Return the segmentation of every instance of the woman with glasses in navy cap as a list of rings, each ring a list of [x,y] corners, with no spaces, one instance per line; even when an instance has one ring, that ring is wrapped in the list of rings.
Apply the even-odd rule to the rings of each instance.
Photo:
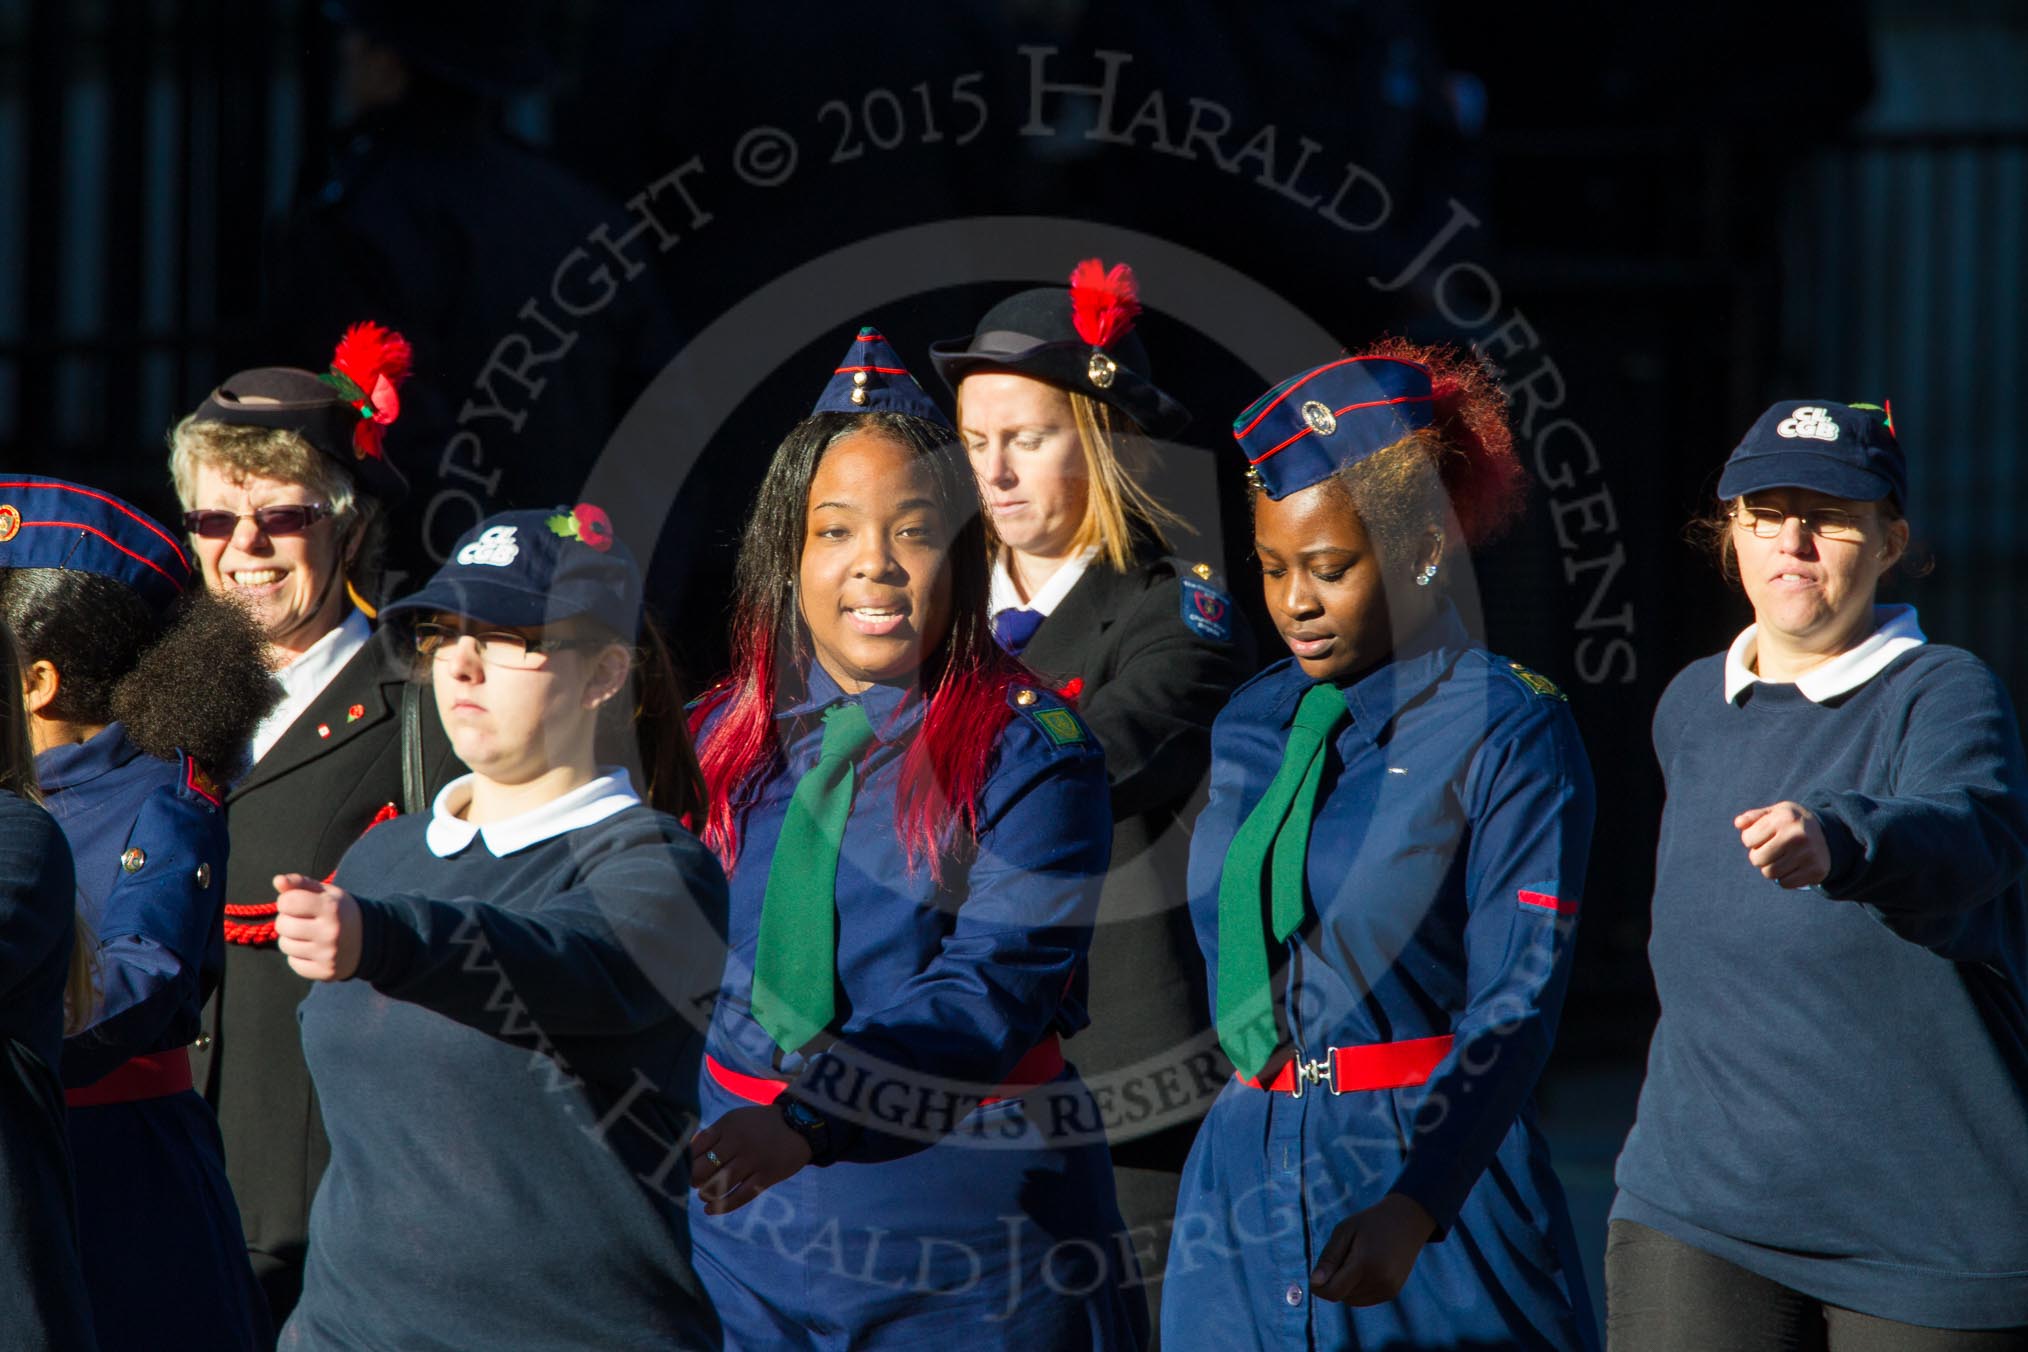
[[[956,395],[958,425],[985,503],[994,562],[991,597],[996,635],[1027,665],[1060,684],[1105,750],[1114,827],[1112,855],[1091,948],[1091,1025],[1073,1044],[1080,1068],[1097,1083],[1118,1079],[1106,1123],[1124,1221],[1151,1262],[1149,1294],[1156,1295],[1182,1166],[1199,1121],[1225,1069],[1212,1046],[1202,973],[1182,898],[1191,823],[1202,804],[1211,723],[1232,689],[1255,668],[1253,636],[1207,566],[1170,555],[1163,529],[1179,520],[1141,484],[1154,467],[1150,435],[1174,436],[1189,419],[1183,407],[1151,381],[1149,357],[1134,323],[1142,307],[1132,268],[1088,258],[1074,268],[1068,286],[1024,290],[989,309],[969,339],[935,345],[931,358]]]
[[[1211,975],[1217,1032],[1238,1073],[1209,1112],[1186,1170],[1164,1295],[1164,1340],[1179,1348],[1595,1348],[1597,1336],[1563,1199],[1531,1106],[1567,983],[1593,816],[1592,774],[1566,701],[1548,681],[1476,644],[1445,592],[1465,548],[1483,542],[1519,508],[1523,481],[1497,386],[1471,356],[1392,341],[1284,380],[1238,417],[1234,431],[1255,479],[1253,530],[1267,604],[1292,655],[1239,689],[1214,726],[1211,795],[1192,842],[1190,903]]]
[[[639,570],[600,508],[510,512],[480,522],[423,590],[388,608],[414,640],[439,712],[469,773],[445,786],[426,815],[399,817],[348,850],[331,884],[300,873],[276,876],[278,944],[293,969],[315,984],[300,1011],[303,1045],[332,1145],[312,1211],[304,1292],[280,1339],[284,1348],[695,1348],[717,1345],[718,1333],[688,1257],[683,1144],[694,1119],[699,1038],[687,1023],[707,1003],[723,965],[724,875],[680,818],[703,808],[667,651],[641,618]]]
[[[987,615],[987,556],[976,488],[947,425],[880,336],[865,329],[815,408],[777,449],[755,505],[739,560],[731,676],[703,698],[694,717],[710,802],[704,833],[731,877],[731,952],[707,1042],[703,1127],[692,1142],[697,1260],[732,1347],[915,1347],[955,1338],[977,1347],[1138,1348],[1146,1326],[1095,1111],[1059,1041],[1084,1023],[1082,966],[1110,840],[1103,760],[1087,726],[995,642]]]
[[[250,1267],[212,1110],[194,1090],[188,1050],[223,964],[222,912],[229,842],[217,787],[205,766],[231,760],[281,692],[263,666],[265,638],[245,608],[197,589],[189,560],[168,530],[114,496],[56,479],[7,475],[0,483],[0,615],[18,638],[39,783],[76,856],[80,911],[91,933],[98,990],[64,1045],[61,1065],[76,1170],[79,1239],[100,1349],[251,1349],[271,1345],[268,1312]]]
[[[1791,399],[1767,410],[1728,459],[1705,534],[1754,615],[1727,652],[1696,661],[1673,680],[1656,711],[1653,736],[1666,783],[1649,949],[1661,1006],[1635,1125],[1620,1157],[1607,1256],[1608,1341],[1624,1349],[1993,1349],[2028,1347],[2028,770],[2007,691],[1971,653],[1926,641],[1912,606],[1877,604],[1878,588],[1909,548],[1907,467],[1887,409]]]

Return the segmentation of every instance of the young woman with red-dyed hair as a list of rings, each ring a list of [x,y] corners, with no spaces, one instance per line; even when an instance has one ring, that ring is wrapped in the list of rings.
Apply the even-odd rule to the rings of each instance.
[[[1565,699],[1548,681],[1476,644],[1445,591],[1464,551],[1494,533],[1518,508],[1522,482],[1498,389],[1471,356],[1393,341],[1303,373],[1270,390],[1234,423],[1256,485],[1253,526],[1267,605],[1292,655],[1240,688],[1213,727],[1210,801],[1193,835],[1189,890],[1222,1045],[1238,1069],[1201,1128],[1185,1173],[1161,1321],[1170,1348],[1597,1347],[1597,1336],[1566,1209],[1530,1104],[1566,986],[1595,803],[1589,766]]]
[[[692,1142],[694,1255],[731,1347],[922,1346],[942,1331],[993,1347],[1136,1348],[1146,1327],[1133,1252],[1125,1250],[1099,1116],[1058,1041],[1084,1023],[1082,966],[1111,841],[1104,761],[1086,726],[995,642],[987,608],[989,562],[974,480],[949,428],[879,335],[865,330],[817,407],[778,448],[755,505],[738,564],[732,674],[701,701],[692,719],[711,802],[703,832],[731,879],[730,956],[708,1037],[701,1129]]]

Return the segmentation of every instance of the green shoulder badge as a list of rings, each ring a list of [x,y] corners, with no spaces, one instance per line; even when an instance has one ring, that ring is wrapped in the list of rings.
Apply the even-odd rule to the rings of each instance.
[[[1538,696],[1568,702],[1568,696],[1549,679],[1517,662],[1509,661],[1508,666],[1514,676]]]
[[[1018,686],[1009,690],[1009,702],[1033,720],[1055,746],[1082,745],[1087,739],[1083,725],[1073,712],[1051,696],[1046,696],[1032,687]]]

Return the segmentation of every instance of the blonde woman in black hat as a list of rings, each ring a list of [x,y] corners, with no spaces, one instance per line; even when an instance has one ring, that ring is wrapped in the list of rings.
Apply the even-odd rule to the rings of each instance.
[[[194,1079],[216,1110],[250,1255],[279,1326],[300,1290],[310,1200],[329,1154],[300,1044],[294,1011],[309,987],[276,952],[269,877],[288,868],[328,875],[346,848],[373,824],[423,805],[456,766],[433,705],[406,692],[411,656],[375,631],[366,598],[376,592],[384,510],[406,490],[385,449],[385,432],[398,416],[409,346],[398,334],[364,323],[348,330],[326,375],[293,368],[260,368],[233,375],[172,431],[170,465],[195,561],[209,590],[248,603],[267,632],[269,660],[287,695],[255,732],[242,767],[223,767],[232,864],[228,877],[225,976],[192,1049]]]
[[[989,309],[970,338],[935,345],[932,359],[957,396],[958,426],[989,515],[994,561],[992,600],[996,636],[1028,666],[1060,683],[1105,748],[1115,827],[1112,860],[1090,953],[1092,1027],[1077,1037],[1077,1062],[1113,1109],[1102,1123],[1111,1141],[1121,1210],[1154,1292],[1167,1242],[1179,1176],[1198,1122],[1227,1072],[1210,1034],[1201,970],[1182,897],[1190,827],[1209,761],[1209,726],[1229,693],[1255,667],[1252,636],[1207,566],[1171,556],[1164,530],[1179,521],[1138,479],[1152,464],[1151,436],[1173,436],[1189,419],[1184,407],[1151,382],[1147,351],[1133,325],[1141,305],[1129,266],[1078,263],[1068,286],[1024,291]]]

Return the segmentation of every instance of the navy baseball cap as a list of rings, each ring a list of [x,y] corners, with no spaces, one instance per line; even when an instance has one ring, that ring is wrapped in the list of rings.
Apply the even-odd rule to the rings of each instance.
[[[188,587],[193,570],[175,536],[154,518],[109,493],[51,477],[0,473],[0,568],[47,568],[85,572],[108,577],[128,587],[158,609],[168,606]]]
[[[382,608],[382,617],[439,612],[510,627],[536,627],[584,614],[629,639],[636,633],[643,585],[632,551],[615,537],[606,512],[584,502],[574,508],[511,511],[488,517],[459,538],[449,559],[421,589]]]
[[[1908,503],[1907,465],[1893,427],[1891,409],[1865,404],[1849,405],[1823,400],[1784,400],[1773,405],[1755,422],[1727,460],[1716,491],[1722,500],[1777,487],[1802,488],[1853,501],[1874,501],[1889,497],[1904,512]]]
[[[889,411],[921,418],[949,430],[949,420],[916,381],[894,349],[873,326],[860,328],[841,365],[835,370],[811,412],[860,412]]]
[[[1311,486],[1430,425],[1435,413],[1431,370],[1418,362],[1389,357],[1345,357],[1294,375],[1268,390],[1235,419],[1232,432],[1248,462],[1250,472],[1270,499],[1277,500]]]

